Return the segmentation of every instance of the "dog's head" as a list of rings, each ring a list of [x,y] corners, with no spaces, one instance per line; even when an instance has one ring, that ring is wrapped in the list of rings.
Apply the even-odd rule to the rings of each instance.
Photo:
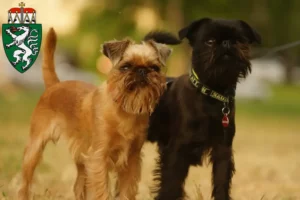
[[[192,23],[188,26],[179,31],[179,35],[180,39],[187,38],[193,49],[192,60],[194,69],[199,76],[202,82],[214,84],[231,85],[236,84],[240,78],[244,78],[251,72],[250,57],[250,46],[254,43],[261,43],[261,37],[256,31],[245,22],[241,20],[232,20],[216,19],[204,18]]]
[[[123,110],[129,113],[138,114],[152,113],[154,108],[163,92],[166,86],[165,81],[165,75],[162,71],[162,69],[165,65],[167,59],[171,53],[171,49],[165,45],[156,43],[153,41],[148,41],[137,44],[130,40],[124,40],[120,41],[112,41],[104,43],[103,48],[103,52],[112,62],[113,66],[109,74],[107,82],[108,86],[108,92],[116,103],[120,105]]]

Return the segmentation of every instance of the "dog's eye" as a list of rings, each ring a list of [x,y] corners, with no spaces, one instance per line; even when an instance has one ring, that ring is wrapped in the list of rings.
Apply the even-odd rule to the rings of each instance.
[[[205,43],[206,45],[211,46],[215,43],[215,40],[213,39],[209,39],[211,40],[207,40]]]
[[[152,70],[158,72],[160,71],[160,68],[158,66],[154,65],[149,68]]]
[[[122,71],[126,71],[130,69],[131,67],[131,65],[130,64],[126,64],[124,65],[119,68],[121,72]]]

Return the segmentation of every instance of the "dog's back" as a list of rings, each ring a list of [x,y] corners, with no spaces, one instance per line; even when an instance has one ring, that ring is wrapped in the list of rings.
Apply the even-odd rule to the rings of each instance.
[[[78,127],[75,129],[81,129],[79,122],[83,112],[89,112],[88,107],[83,108],[84,101],[88,98],[87,102],[88,101],[92,100],[92,92],[98,88],[91,84],[80,81],[73,80],[69,81],[60,81],[55,71],[54,56],[56,45],[56,34],[53,28],[51,28],[48,33],[45,42],[43,50],[43,64],[42,69],[43,73],[43,77],[45,85],[45,90],[40,99],[33,114],[32,119],[32,124],[36,119],[38,122],[41,114],[44,118],[50,115],[51,121],[53,121],[52,117],[53,118],[61,118],[60,124],[64,123],[65,119],[69,119],[68,125],[68,129],[72,129],[76,127],[70,127],[70,124]]]

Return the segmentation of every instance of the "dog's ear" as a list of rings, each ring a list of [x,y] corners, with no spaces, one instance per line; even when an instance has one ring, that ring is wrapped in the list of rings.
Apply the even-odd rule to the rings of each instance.
[[[116,41],[118,40],[113,41],[109,41],[104,43],[102,46],[102,50],[103,54],[109,58],[114,66],[120,61],[124,53],[128,46],[132,43],[129,39],[124,39],[126,40]]]
[[[151,45],[156,51],[158,54],[159,60],[162,64],[164,67],[166,64],[166,62],[168,58],[171,54],[172,53],[172,49],[167,46],[167,45],[159,43],[156,43],[156,42],[152,40],[148,40],[147,43]]]
[[[262,42],[262,40],[260,34],[249,25],[249,24],[242,20],[239,20],[240,23],[242,28],[244,31],[246,35],[246,36],[251,44],[254,43],[261,44]]]
[[[195,40],[196,34],[198,29],[205,24],[211,21],[211,19],[209,18],[202,18],[202,19],[192,22],[191,24],[184,28],[179,31],[178,33],[180,40],[187,38],[189,40],[190,44],[193,44]]]

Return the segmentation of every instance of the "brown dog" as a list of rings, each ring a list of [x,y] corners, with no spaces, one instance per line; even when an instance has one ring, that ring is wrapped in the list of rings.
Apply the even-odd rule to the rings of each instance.
[[[43,73],[46,89],[39,101],[33,113],[30,132],[30,138],[24,153],[22,172],[22,184],[19,193],[19,199],[25,200],[29,199],[29,189],[35,169],[42,156],[43,150],[48,141],[57,142],[62,135],[71,143],[69,147],[77,167],[77,177],[74,189],[76,199],[87,199],[86,185],[90,186],[92,199],[108,200],[112,198],[109,187],[108,172],[114,168],[118,175],[118,193],[121,200],[134,200],[137,192],[137,185],[140,178],[140,151],[145,139],[149,117],[165,88],[165,77],[161,70],[171,52],[169,48],[164,45],[149,41],[138,44],[134,44],[131,40],[113,41],[104,43],[103,52],[111,61],[113,66],[106,83],[99,87],[79,81],[68,81],[60,82],[55,72],[53,59],[56,43],[56,34],[51,28],[45,41],[44,50]]]

